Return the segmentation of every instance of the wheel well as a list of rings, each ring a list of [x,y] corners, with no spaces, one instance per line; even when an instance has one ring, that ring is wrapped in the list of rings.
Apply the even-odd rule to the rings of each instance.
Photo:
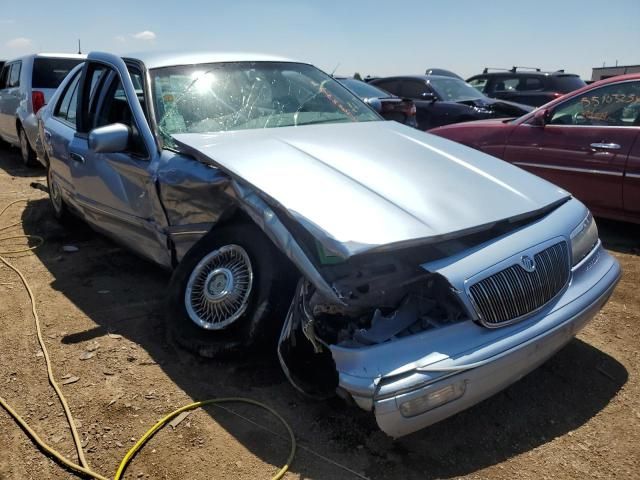
[[[282,259],[290,266],[297,271],[297,269],[287,256],[286,252],[282,251],[273,241],[266,232],[258,225],[256,223],[247,212],[238,207],[222,216],[209,230],[202,238],[211,235],[215,235],[215,230],[223,226],[247,224],[253,224],[263,233],[267,241],[273,244],[276,250],[282,254]],[[283,222],[285,227],[292,235],[291,225],[287,222]],[[282,221],[281,216],[279,221]]]
[[[255,223],[249,216],[248,214],[239,208],[233,208],[226,212],[211,226],[207,232],[196,240],[183,254],[183,257],[187,253],[199,242],[204,238],[214,234],[215,230],[222,226],[245,223]],[[176,246],[170,237],[167,237],[168,244],[171,254],[171,266],[175,269],[180,262],[178,259],[178,253],[176,250]]]

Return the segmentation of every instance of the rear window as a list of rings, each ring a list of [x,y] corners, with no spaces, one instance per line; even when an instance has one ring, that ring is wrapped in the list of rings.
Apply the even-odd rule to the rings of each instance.
[[[80,59],[46,58],[37,58],[34,60],[32,84],[32,88],[49,88],[53,89],[57,88],[69,72],[77,65],[85,61]]]
[[[556,91],[563,93],[567,93],[581,88],[587,84],[577,75],[560,75],[555,77],[554,83]]]

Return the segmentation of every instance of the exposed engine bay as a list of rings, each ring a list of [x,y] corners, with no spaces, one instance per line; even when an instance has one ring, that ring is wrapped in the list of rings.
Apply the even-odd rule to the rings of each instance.
[[[335,394],[338,380],[329,345],[336,345],[349,348],[361,348],[386,342],[467,319],[467,315],[451,285],[443,276],[418,269],[412,276],[402,281],[393,274],[381,275],[354,284],[351,278],[333,284],[341,296],[349,299],[347,305],[338,305],[326,299],[304,278],[299,281],[294,297],[286,318],[278,344],[278,354],[282,368],[294,387],[306,395],[325,399]]]

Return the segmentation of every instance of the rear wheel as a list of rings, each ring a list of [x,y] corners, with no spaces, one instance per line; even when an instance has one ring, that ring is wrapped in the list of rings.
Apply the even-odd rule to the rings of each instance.
[[[47,184],[50,203],[54,212],[56,219],[62,223],[66,223],[70,220],[70,215],[62,197],[61,187],[53,175],[50,164],[47,165]]]
[[[20,147],[21,157],[23,162],[25,166],[31,167],[36,165],[37,161],[35,152],[31,147],[25,132],[22,127],[18,127],[18,131]]]
[[[247,349],[275,339],[291,299],[294,283],[290,264],[256,225],[243,223],[219,227],[200,240],[187,254],[176,269],[170,282],[167,315],[169,334],[181,346],[201,356],[213,358],[238,354]]]

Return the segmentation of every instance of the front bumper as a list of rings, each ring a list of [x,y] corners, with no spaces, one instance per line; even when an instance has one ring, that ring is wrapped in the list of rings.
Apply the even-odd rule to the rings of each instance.
[[[359,352],[357,358],[333,347],[332,351],[340,375],[340,387],[348,392],[361,407],[374,410],[378,426],[391,437],[403,436],[433,424],[474,405],[512,384],[544,362],[573,338],[576,334],[606,303],[621,275],[620,265],[600,245],[573,270],[570,286],[554,304],[532,318],[511,326],[489,331],[470,322],[441,329],[453,332],[424,332],[440,338],[430,339],[425,336],[421,338],[406,337],[411,345],[403,345],[403,340],[387,343],[384,348],[392,348],[397,352],[413,350],[418,360],[377,376],[367,376],[355,367],[363,361],[371,365],[373,356],[386,357],[389,352],[374,351],[382,346],[376,346],[368,352]],[[420,414],[406,417],[401,411],[401,405],[443,388],[449,385],[463,386],[464,393],[458,398]],[[485,337],[485,341],[470,348],[464,344],[479,335]]]

